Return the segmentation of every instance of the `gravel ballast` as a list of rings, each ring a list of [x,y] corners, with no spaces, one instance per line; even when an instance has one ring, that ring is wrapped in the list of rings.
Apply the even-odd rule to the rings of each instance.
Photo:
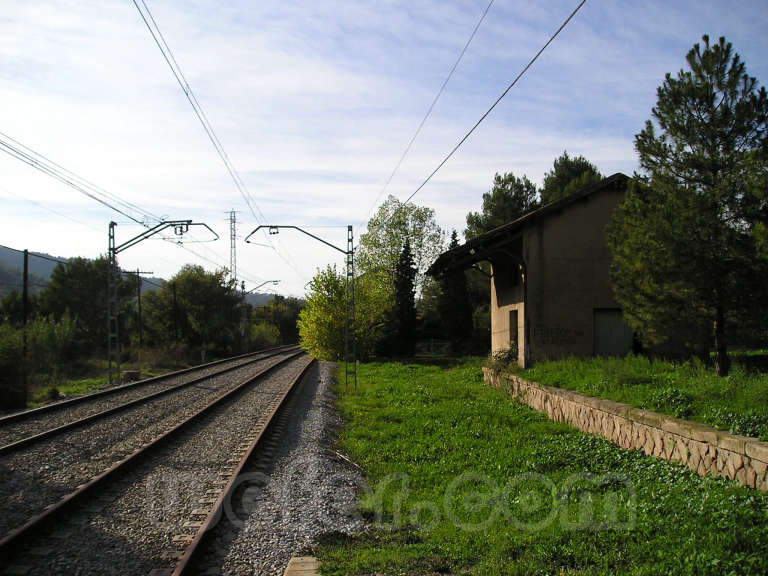
[[[358,469],[338,455],[335,444],[336,432],[341,424],[332,388],[334,364],[321,362],[290,402],[287,422],[279,431],[279,442],[273,455],[257,453],[253,464],[247,468],[235,508],[237,519],[234,523],[225,518],[218,525],[202,569],[233,575],[248,574],[281,575],[291,556],[301,555],[320,533],[335,531],[354,533],[364,529],[364,521],[356,510],[357,491],[365,486],[365,481]]]
[[[22,524],[30,517],[135,450],[181,421],[210,402],[213,398],[267,367],[275,364],[289,354],[281,354],[210,379],[111,416],[105,420],[96,422],[15,452],[0,457],[0,508],[4,512],[0,516],[0,535]]]
[[[15,564],[31,568],[32,573],[67,574],[146,574],[155,569],[171,569],[176,564],[172,552],[180,550],[173,538],[194,534],[196,521],[202,520],[204,501],[221,488],[222,474],[234,468],[232,461],[245,440],[256,429],[275,404],[278,396],[285,388],[287,381],[299,372],[309,360],[304,357],[276,370],[257,384],[196,422],[166,446],[149,455],[120,479],[101,492],[101,497],[84,508],[79,508],[57,526],[53,534],[40,539],[51,543],[35,555],[27,555]]]
[[[117,389],[109,394],[95,397],[70,405],[63,404],[59,406],[55,403],[51,405],[56,410],[48,410],[38,413],[34,410],[30,411],[29,416],[23,419],[5,423],[0,420],[0,446],[8,444],[28,436],[40,433],[46,430],[58,427],[114,407],[121,404],[186,383],[198,378],[214,374],[228,368],[245,364],[254,360],[267,357],[270,353],[257,353],[249,358],[239,358],[179,375],[166,377],[158,381],[150,381],[123,389]]]

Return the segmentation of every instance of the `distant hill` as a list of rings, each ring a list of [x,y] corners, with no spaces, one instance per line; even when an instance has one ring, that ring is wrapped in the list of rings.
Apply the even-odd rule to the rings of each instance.
[[[23,278],[23,254],[14,250],[0,246],[0,297],[14,290],[21,290]],[[46,284],[55,268],[59,263],[55,260],[69,260],[66,258],[58,257],[45,253],[29,252],[30,291],[35,294]],[[165,283],[165,279],[148,276],[142,284],[142,294],[159,288],[155,284],[161,285]]]
[[[275,295],[270,293],[260,293],[256,292],[256,293],[247,294],[245,298],[247,303],[254,307],[256,307],[264,305],[273,299],[274,299]]]
[[[64,258],[58,258],[45,253],[30,252],[29,261],[29,272],[39,277],[47,280],[58,263],[38,256],[39,255],[56,260]],[[17,270],[20,276],[23,271],[23,254],[19,252],[4,247],[0,247],[0,265],[11,271]]]

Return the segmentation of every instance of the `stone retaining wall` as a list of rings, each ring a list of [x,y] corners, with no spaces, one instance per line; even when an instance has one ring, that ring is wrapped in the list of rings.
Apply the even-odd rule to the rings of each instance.
[[[529,382],[514,375],[496,373],[488,368],[483,368],[486,382],[497,388],[503,389],[538,411],[545,412],[551,420],[567,423],[582,431],[603,437],[625,448],[642,450],[647,454],[686,466],[700,475],[710,474],[724,476],[752,488],[768,491],[768,443],[752,438],[734,435],[702,424],[632,407],[626,404],[590,397],[571,391]]]

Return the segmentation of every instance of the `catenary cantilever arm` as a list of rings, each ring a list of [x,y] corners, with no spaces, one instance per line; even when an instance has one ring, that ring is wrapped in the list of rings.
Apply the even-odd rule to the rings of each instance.
[[[185,233],[192,221],[190,220],[177,220],[173,221],[164,221],[146,230],[140,234],[121,244],[115,247],[112,251],[116,254],[121,252],[156,234],[169,227],[174,227],[181,234]]]
[[[220,236],[205,223],[193,223],[192,220],[171,220],[169,221],[163,221],[147,230],[114,248],[114,253],[117,254],[135,245],[144,240],[149,238],[166,229],[172,227],[177,235],[180,236],[186,233],[190,227],[197,226],[202,226],[211,232],[215,236],[212,241],[218,240]]]
[[[297,226],[289,225],[260,225],[251,232],[245,239],[245,243],[250,243],[249,238],[261,229],[268,228],[272,234],[272,230],[277,230],[281,228],[294,229],[346,255],[347,251],[332,244],[323,239],[308,232]]]

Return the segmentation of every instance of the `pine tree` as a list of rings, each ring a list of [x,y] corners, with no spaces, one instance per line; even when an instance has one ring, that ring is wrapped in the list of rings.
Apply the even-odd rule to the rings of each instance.
[[[545,174],[544,184],[541,190],[541,203],[546,204],[556,201],[600,181],[602,177],[596,166],[582,156],[571,157],[565,150],[562,155],[554,160],[553,169]]]
[[[439,314],[447,337],[451,344],[452,354],[461,354],[462,344],[471,338],[473,329],[472,308],[470,303],[466,277],[463,270],[447,272],[440,280],[441,295],[438,305]],[[456,230],[453,229],[449,246],[451,250],[459,245]]]
[[[415,351],[416,335],[415,281],[416,277],[416,270],[410,245],[410,241],[407,237],[396,266],[395,277],[394,307],[393,314],[395,342],[394,347],[399,356],[413,356]]]
[[[612,278],[617,299],[622,303],[627,321],[649,342],[663,342],[670,330],[687,330],[689,342],[704,336],[715,349],[717,374],[726,375],[729,369],[727,335],[731,326],[764,310],[768,289],[768,260],[762,250],[762,232],[768,219],[768,205],[765,194],[768,166],[768,97],[755,78],[748,76],[743,62],[723,37],[713,46],[704,35],[703,48],[697,43],[687,55],[689,70],[681,70],[674,79],[669,73],[657,92],[657,103],[652,112],[653,118],[634,139],[643,173],[629,190],[608,234],[613,253]],[[693,333],[706,325],[704,334]]]
[[[467,228],[464,233],[466,238],[470,239],[518,218],[527,212],[538,207],[536,186],[524,175],[519,178],[511,172],[501,175],[495,173],[492,189],[488,192],[483,194],[481,212],[469,212],[466,217]]]

